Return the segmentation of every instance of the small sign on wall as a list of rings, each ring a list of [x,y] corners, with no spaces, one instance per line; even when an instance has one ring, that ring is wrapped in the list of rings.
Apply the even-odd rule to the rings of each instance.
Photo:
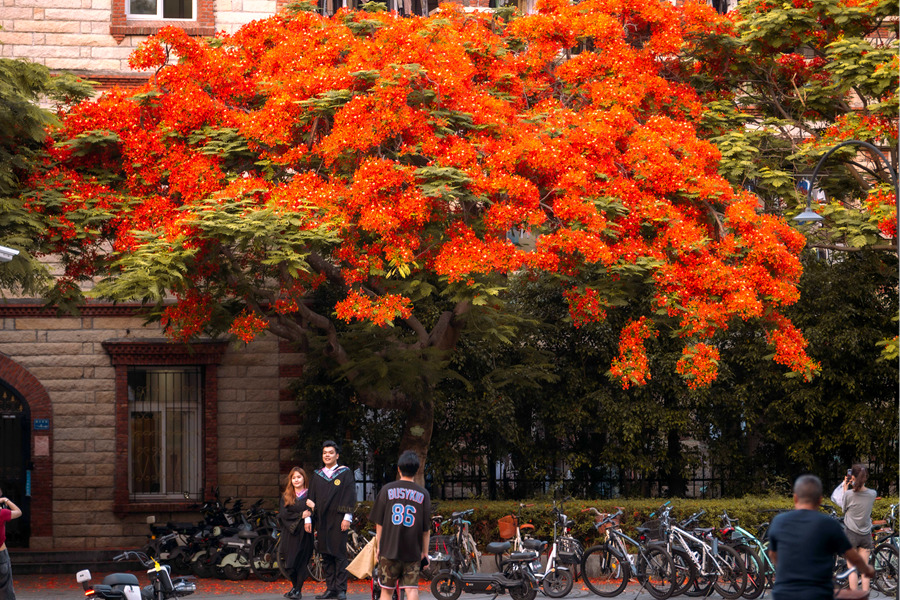
[[[36,436],[34,439],[34,457],[47,457],[50,455],[49,436]]]
[[[33,419],[33,426],[35,431],[48,431],[50,427],[50,419]]]

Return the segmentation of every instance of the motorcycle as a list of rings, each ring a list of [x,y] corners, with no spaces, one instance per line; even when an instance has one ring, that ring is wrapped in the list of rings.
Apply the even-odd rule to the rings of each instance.
[[[456,600],[462,592],[499,595],[508,592],[513,600],[535,600],[539,584],[533,569],[539,554],[535,551],[513,552],[501,565],[502,572],[488,574],[474,573],[463,573],[453,570],[442,570],[431,581],[431,592],[437,600]],[[503,554],[509,550],[510,542],[495,542],[488,545],[484,552],[494,554]]]
[[[135,559],[147,569],[150,585],[141,588],[137,577],[130,573],[114,573],[106,576],[101,584],[92,584],[90,570],[79,571],[76,575],[76,581],[82,584],[86,598],[100,598],[106,600],[168,600],[190,595],[196,591],[196,585],[192,577],[184,577],[172,578],[169,565],[162,565],[142,552],[128,551],[113,558],[117,561]]]

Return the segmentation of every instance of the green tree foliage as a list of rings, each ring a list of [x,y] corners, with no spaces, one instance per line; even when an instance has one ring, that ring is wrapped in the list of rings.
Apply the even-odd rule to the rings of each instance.
[[[791,317],[801,326],[810,342],[809,352],[821,365],[820,376],[808,384],[775,372],[767,366],[764,341],[757,330],[737,327],[722,346],[722,377],[709,390],[710,396],[742,407],[737,418],[716,423],[723,435],[708,440],[713,454],[734,465],[736,470],[754,474],[762,482],[774,475],[789,477],[805,471],[829,475],[837,465],[847,465],[857,460],[870,460],[878,466],[882,491],[887,493],[886,481],[896,484],[898,468],[897,411],[898,373],[895,362],[881,359],[877,342],[895,331],[898,300],[896,287],[897,259],[893,254],[866,251],[839,256],[837,260],[820,259],[811,252],[805,256],[805,271],[801,283],[801,300],[791,310]]]
[[[653,377],[644,386],[623,390],[605,374],[615,350],[616,321],[572,329],[563,296],[550,282],[522,277],[511,290],[510,304],[528,318],[513,344],[496,345],[468,337],[455,352],[450,366],[459,376],[442,381],[437,390],[435,444],[443,450],[430,461],[433,475],[453,472],[458,464],[478,464],[484,474],[497,459],[508,464],[521,481],[515,489],[496,489],[498,497],[521,497],[540,493],[544,488],[531,484],[547,477],[560,482],[569,469],[573,478],[564,491],[580,497],[639,496],[658,491],[677,497],[687,492],[687,482],[704,468],[718,480],[708,491],[728,495],[786,490],[799,473],[814,472],[828,480],[857,459],[875,464],[874,483],[886,493],[897,481],[896,396],[898,373],[892,362],[881,359],[876,342],[895,330],[891,316],[899,311],[896,290],[897,259],[893,254],[868,250],[819,258],[814,251],[804,255],[805,273],[800,283],[801,299],[789,313],[810,338],[810,355],[821,364],[821,375],[810,383],[786,375],[772,362],[763,329],[738,322],[716,338],[721,376],[709,389],[689,390],[671,371],[680,354],[671,331],[648,342]]]
[[[687,53],[694,59],[683,62],[678,76],[691,83],[707,100],[702,122],[709,137],[722,151],[721,173],[736,185],[745,186],[759,195],[767,211],[790,216],[798,213],[807,196],[796,185],[831,147],[845,140],[858,139],[882,147],[897,170],[898,59],[897,0],[796,0],[790,3],[771,0],[745,0],[727,20],[696,32]],[[853,251],[865,247],[896,250],[895,200],[888,171],[876,156],[850,145],[832,155],[815,183],[828,197],[827,205],[816,209],[828,219],[824,227],[816,226],[809,237],[811,246]]]
[[[46,281],[44,267],[29,254],[42,229],[41,221],[26,210],[20,197],[23,182],[35,168],[35,162],[47,136],[46,127],[57,122],[55,113],[40,104],[45,103],[52,104],[58,109],[89,96],[92,87],[70,75],[52,75],[46,67],[22,60],[0,59],[0,244],[19,250],[21,254],[0,269],[0,289],[33,292],[38,291]]]

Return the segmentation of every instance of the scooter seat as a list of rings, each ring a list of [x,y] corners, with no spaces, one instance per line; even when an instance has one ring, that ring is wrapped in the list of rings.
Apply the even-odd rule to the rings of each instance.
[[[533,550],[538,552],[542,552],[547,546],[547,542],[542,540],[534,539],[527,539],[523,541],[523,546],[529,550]]]
[[[485,554],[502,554],[508,551],[511,546],[511,543],[507,541],[508,542],[494,542],[488,543],[485,549]]]
[[[512,553],[509,560],[514,561],[530,561],[538,557],[538,553],[533,551],[527,551],[525,552],[520,552]]]
[[[103,580],[103,585],[112,586],[120,586],[131,585],[138,586],[139,584],[138,578],[134,574],[128,573],[114,573],[106,576]]]
[[[112,588],[110,585],[99,584],[92,587],[94,593],[93,596],[99,598],[110,600],[117,600],[124,597],[124,589]]]

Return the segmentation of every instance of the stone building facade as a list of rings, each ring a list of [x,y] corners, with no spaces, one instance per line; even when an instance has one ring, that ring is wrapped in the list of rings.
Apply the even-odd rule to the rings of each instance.
[[[198,519],[191,507],[218,486],[223,497],[265,498],[269,507],[275,504],[281,484],[281,475],[290,466],[297,426],[296,404],[287,387],[300,374],[302,357],[271,336],[240,347],[226,343],[200,342],[189,347],[166,340],[157,326],[145,326],[135,307],[91,304],[78,317],[58,316],[36,304],[12,302],[0,305],[0,415],[3,435],[0,480],[6,492],[24,508],[25,516],[14,523],[12,546],[41,550],[85,550],[135,547],[144,544],[149,514],[159,522]],[[188,452],[197,465],[193,483],[176,482],[193,493],[191,498],[164,496],[158,488],[136,494],[133,449],[135,406],[129,377],[146,372],[178,372],[196,372],[201,386],[195,391],[201,405],[194,444]]]
[[[25,58],[44,65],[53,70],[67,70],[99,82],[101,86],[137,84],[146,79],[146,74],[132,72],[128,66],[128,57],[139,44],[163,25],[175,25],[195,35],[212,35],[217,31],[233,32],[246,23],[271,16],[284,0],[187,0],[180,3],[186,8],[178,15],[190,17],[154,19],[149,15],[137,15],[130,12],[132,5],[137,6],[139,0],[0,0],[0,56],[7,58]],[[169,0],[158,0],[158,6],[169,5]],[[148,0],[141,0],[141,5],[147,5]],[[149,1],[156,6],[157,0]]]

